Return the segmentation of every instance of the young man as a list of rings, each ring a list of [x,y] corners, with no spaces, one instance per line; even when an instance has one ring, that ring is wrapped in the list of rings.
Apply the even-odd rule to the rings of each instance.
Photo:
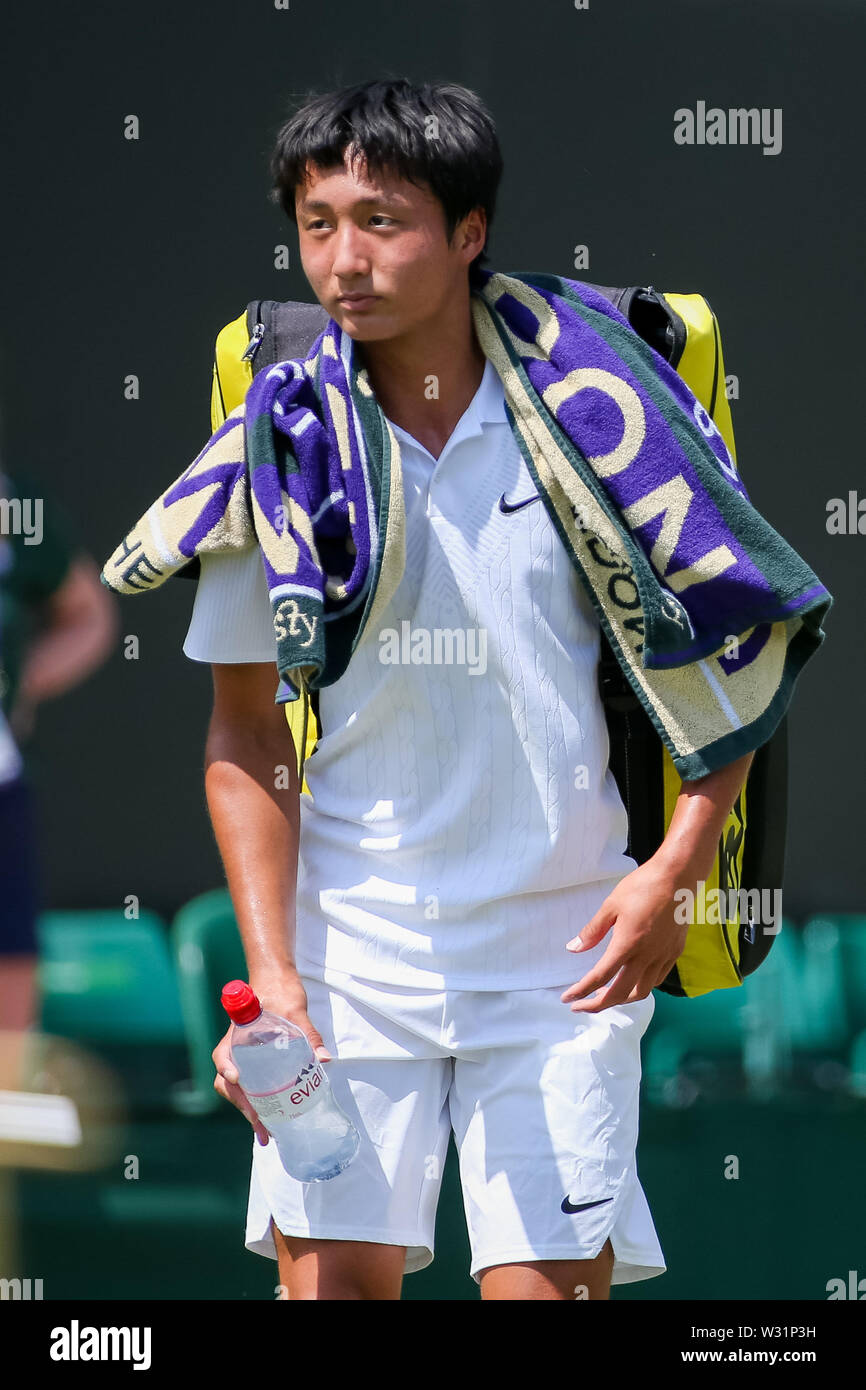
[[[297,223],[302,264],[315,298],[361,349],[370,382],[400,445],[406,521],[405,572],[375,631],[366,633],[342,676],[319,692],[323,736],[306,768],[311,797],[299,797],[295,755],[283,708],[275,703],[274,624],[259,551],[204,555],[185,654],[213,665],[214,705],[206,747],[206,798],[241,929],[251,984],[265,1006],[301,1026],[327,1064],[334,1095],[362,1134],[360,1155],[336,1180],[307,1186],[289,1177],[237,1085],[225,1037],[214,1052],[217,1090],[249,1118],[256,1132],[245,1245],[274,1258],[290,1299],[398,1299],[403,1275],[431,1263],[437,1199],[450,1132],[455,1133],[475,1277],[484,1299],[607,1299],[611,1285],[660,1275],[665,1262],[636,1169],[641,1038],[654,1012],[653,991],[682,952],[687,929],[674,922],[674,892],[709,876],[722,826],[747,773],[750,754],[684,787],[668,835],[656,856],[639,868],[625,854],[627,818],[609,770],[607,730],[597,689],[598,619],[542,504],[505,416],[502,383],[477,343],[470,311],[471,277],[486,245],[502,165],[492,119],[474,93],[453,85],[419,88],[399,81],[373,83],[308,102],[280,132],[273,163],[280,202]],[[465,663],[382,661],[383,635],[408,619],[413,629],[465,631]]]

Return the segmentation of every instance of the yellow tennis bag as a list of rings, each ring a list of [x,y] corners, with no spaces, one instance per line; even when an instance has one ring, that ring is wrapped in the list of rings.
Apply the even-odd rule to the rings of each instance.
[[[787,720],[783,719],[770,741],[756,752],[747,780],[723,828],[713,872],[696,897],[695,916],[684,951],[659,988],[676,996],[691,997],[737,985],[763,961],[781,925],[780,897],[784,862],[787,791]],[[669,755],[602,633],[598,680],[610,738],[610,766],[629,816],[628,853],[640,864],[654,853],[665,837],[682,784]],[[736,463],[736,457],[718,322],[708,302],[699,294],[660,293],[651,287],[594,287],[618,308],[637,332],[676,369],[715,423]],[[255,373],[280,361],[305,358],[329,317],[320,304],[255,300],[216,339],[210,423],[215,431],[244,397]],[[309,792],[303,769],[321,733],[317,691],[284,705],[298,756],[302,791]],[[181,572],[186,577],[198,577],[197,558]]]

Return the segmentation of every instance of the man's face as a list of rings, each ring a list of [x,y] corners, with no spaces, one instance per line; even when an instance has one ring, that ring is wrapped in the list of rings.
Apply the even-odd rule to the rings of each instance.
[[[342,169],[308,168],[308,181],[296,189],[296,208],[302,266],[315,295],[333,319],[354,339],[373,342],[398,337],[435,319],[454,294],[465,293],[467,266],[484,245],[484,211],[479,208],[459,224],[449,246],[443,207],[429,189],[386,175],[370,175],[361,161],[351,173],[347,150]],[[342,296],[374,296],[353,304]],[[464,247],[467,229],[471,235]]]

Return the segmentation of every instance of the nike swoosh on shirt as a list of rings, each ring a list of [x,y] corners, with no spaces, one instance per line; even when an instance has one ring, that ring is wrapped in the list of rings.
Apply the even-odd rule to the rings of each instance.
[[[537,500],[541,500],[539,493],[515,503],[508,503],[503,492],[499,500],[499,507],[500,511],[507,514],[518,510]]]
[[[612,1198],[600,1199],[593,1201],[575,1205],[570,1202],[567,1195],[563,1201],[561,1206],[561,1210],[566,1213],[572,1213],[580,1211],[603,1204],[612,1200]]]

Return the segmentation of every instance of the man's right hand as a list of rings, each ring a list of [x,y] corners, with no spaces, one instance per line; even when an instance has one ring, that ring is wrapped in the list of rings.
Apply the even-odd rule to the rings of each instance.
[[[332,1060],[320,1034],[313,1026],[307,1014],[307,997],[299,975],[293,971],[276,983],[271,977],[266,986],[257,989],[255,981],[249,981],[263,1008],[295,1024],[307,1037],[319,1061],[326,1062]],[[230,1039],[232,1024],[211,1054],[217,1073],[213,1086],[218,1094],[232,1103],[250,1122],[260,1143],[266,1145],[270,1136],[238,1084],[238,1074],[230,1056]]]

